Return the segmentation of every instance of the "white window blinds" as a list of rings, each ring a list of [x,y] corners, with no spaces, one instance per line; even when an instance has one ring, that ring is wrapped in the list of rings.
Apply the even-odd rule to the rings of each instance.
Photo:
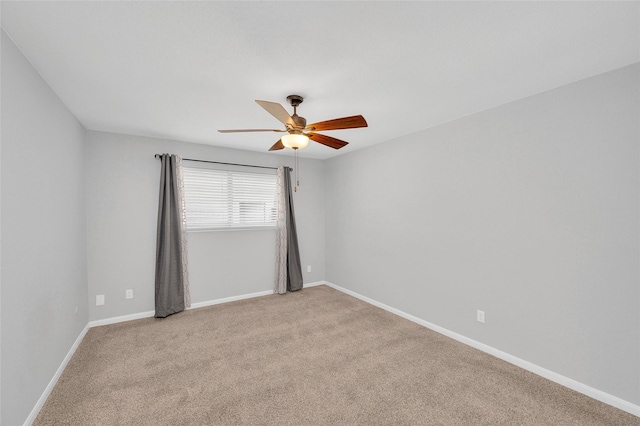
[[[183,173],[187,230],[194,231],[229,229],[246,229],[276,226],[277,205],[276,188],[277,178],[276,174],[255,173],[233,170],[223,170],[204,168],[183,167]]]

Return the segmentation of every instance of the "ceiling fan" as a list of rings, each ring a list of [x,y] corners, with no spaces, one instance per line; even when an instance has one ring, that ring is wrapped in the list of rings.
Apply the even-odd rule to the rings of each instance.
[[[367,123],[362,115],[358,115],[334,119],[315,123],[307,125],[307,120],[303,117],[297,115],[297,108],[303,101],[303,97],[298,95],[291,95],[286,98],[295,111],[291,116],[280,103],[256,100],[259,105],[285,125],[285,129],[250,129],[228,130],[218,130],[222,133],[251,132],[287,132],[268,151],[280,150],[287,147],[295,150],[306,147],[310,139],[324,145],[335,149],[339,149],[347,145],[348,142],[329,136],[315,132],[322,131],[367,127]]]

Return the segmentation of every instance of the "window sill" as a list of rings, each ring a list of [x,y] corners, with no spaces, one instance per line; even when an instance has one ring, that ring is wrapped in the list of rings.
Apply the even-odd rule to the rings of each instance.
[[[187,233],[216,232],[221,231],[257,231],[276,230],[278,226],[254,226],[252,227],[231,227],[217,228],[195,229],[187,230]]]

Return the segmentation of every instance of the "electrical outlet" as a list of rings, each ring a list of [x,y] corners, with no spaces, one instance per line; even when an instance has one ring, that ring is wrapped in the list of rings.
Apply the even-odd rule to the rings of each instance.
[[[485,312],[480,310],[477,310],[477,321],[483,323],[485,323]]]
[[[100,306],[105,305],[105,296],[103,295],[96,295],[96,306]]]
[[[308,266],[307,267],[307,272],[311,272],[311,265],[310,265]]]
[[[125,295],[126,299],[132,299],[133,297],[133,290],[131,289],[127,289]]]

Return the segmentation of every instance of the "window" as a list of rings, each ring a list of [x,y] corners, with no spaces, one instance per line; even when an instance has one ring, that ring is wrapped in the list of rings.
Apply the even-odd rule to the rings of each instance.
[[[229,229],[252,229],[276,226],[277,204],[277,177],[274,171],[270,173],[255,173],[243,171],[188,167],[183,167],[183,173],[187,231],[195,231]]]

